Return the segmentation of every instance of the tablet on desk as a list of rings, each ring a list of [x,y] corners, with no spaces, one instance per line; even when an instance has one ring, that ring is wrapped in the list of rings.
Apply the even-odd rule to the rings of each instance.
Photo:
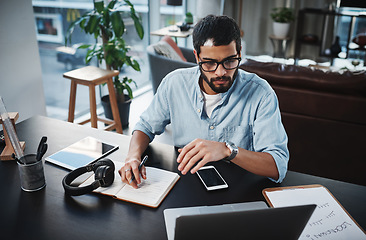
[[[118,149],[118,145],[111,144],[101,140],[91,137],[86,137],[67,147],[45,158],[46,161],[57,165],[65,168],[71,170],[84,166],[101,158],[105,156]]]

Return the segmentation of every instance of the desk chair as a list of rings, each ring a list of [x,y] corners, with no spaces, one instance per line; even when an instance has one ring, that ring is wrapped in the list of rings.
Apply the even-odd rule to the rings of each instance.
[[[70,71],[63,74],[63,77],[71,80],[70,95],[69,109],[68,118],[68,122],[74,122],[74,116],[77,84],[85,85],[89,87],[89,92],[90,110],[91,118],[84,121],[78,124],[82,125],[91,122],[91,126],[94,128],[97,128],[97,121],[100,121],[108,125],[103,130],[111,130],[116,129],[116,133],[123,133],[122,126],[120,119],[113,82],[113,77],[118,75],[120,71],[114,70],[106,70],[96,67],[92,66],[88,66],[82,68]],[[96,103],[95,86],[99,85],[106,83],[108,87],[109,95],[113,117],[114,120],[112,120],[100,117],[97,116],[96,107]]]

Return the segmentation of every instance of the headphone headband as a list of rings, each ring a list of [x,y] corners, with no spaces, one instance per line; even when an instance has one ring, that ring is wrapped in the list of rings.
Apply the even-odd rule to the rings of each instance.
[[[87,165],[76,169],[67,174],[63,179],[62,182],[66,195],[77,196],[82,195],[91,192],[101,186],[105,187],[109,186],[113,183],[114,179],[114,172],[115,168],[114,163],[109,159],[105,158],[97,161],[96,163]],[[94,170],[95,177],[95,181],[91,184],[86,186],[81,187],[77,187],[70,185],[74,180],[81,175]]]

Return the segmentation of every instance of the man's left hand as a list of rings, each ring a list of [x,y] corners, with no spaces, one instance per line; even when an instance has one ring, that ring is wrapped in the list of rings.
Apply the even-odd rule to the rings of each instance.
[[[178,164],[179,163],[178,169],[184,176],[189,170],[193,174],[200,168],[206,164],[206,163],[214,161],[218,161],[230,155],[230,150],[226,146],[225,142],[218,142],[200,139],[196,139],[191,142],[181,149],[178,149],[179,153],[180,153],[177,159]],[[197,163],[197,164],[193,169],[192,167]]]

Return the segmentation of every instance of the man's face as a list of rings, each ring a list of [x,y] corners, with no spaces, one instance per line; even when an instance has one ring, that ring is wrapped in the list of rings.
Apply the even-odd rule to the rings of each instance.
[[[230,70],[225,69],[220,63],[215,71],[209,72],[203,71],[200,67],[202,81],[201,82],[201,86],[202,90],[208,94],[214,94],[226,92],[232,85],[235,78],[237,74],[238,70],[237,68]],[[229,45],[215,46],[208,40],[204,46],[201,46],[201,52],[198,57],[196,50],[195,53],[197,63],[209,61],[210,62],[220,62],[224,60],[240,57],[240,54],[237,53],[235,41],[232,41]]]

